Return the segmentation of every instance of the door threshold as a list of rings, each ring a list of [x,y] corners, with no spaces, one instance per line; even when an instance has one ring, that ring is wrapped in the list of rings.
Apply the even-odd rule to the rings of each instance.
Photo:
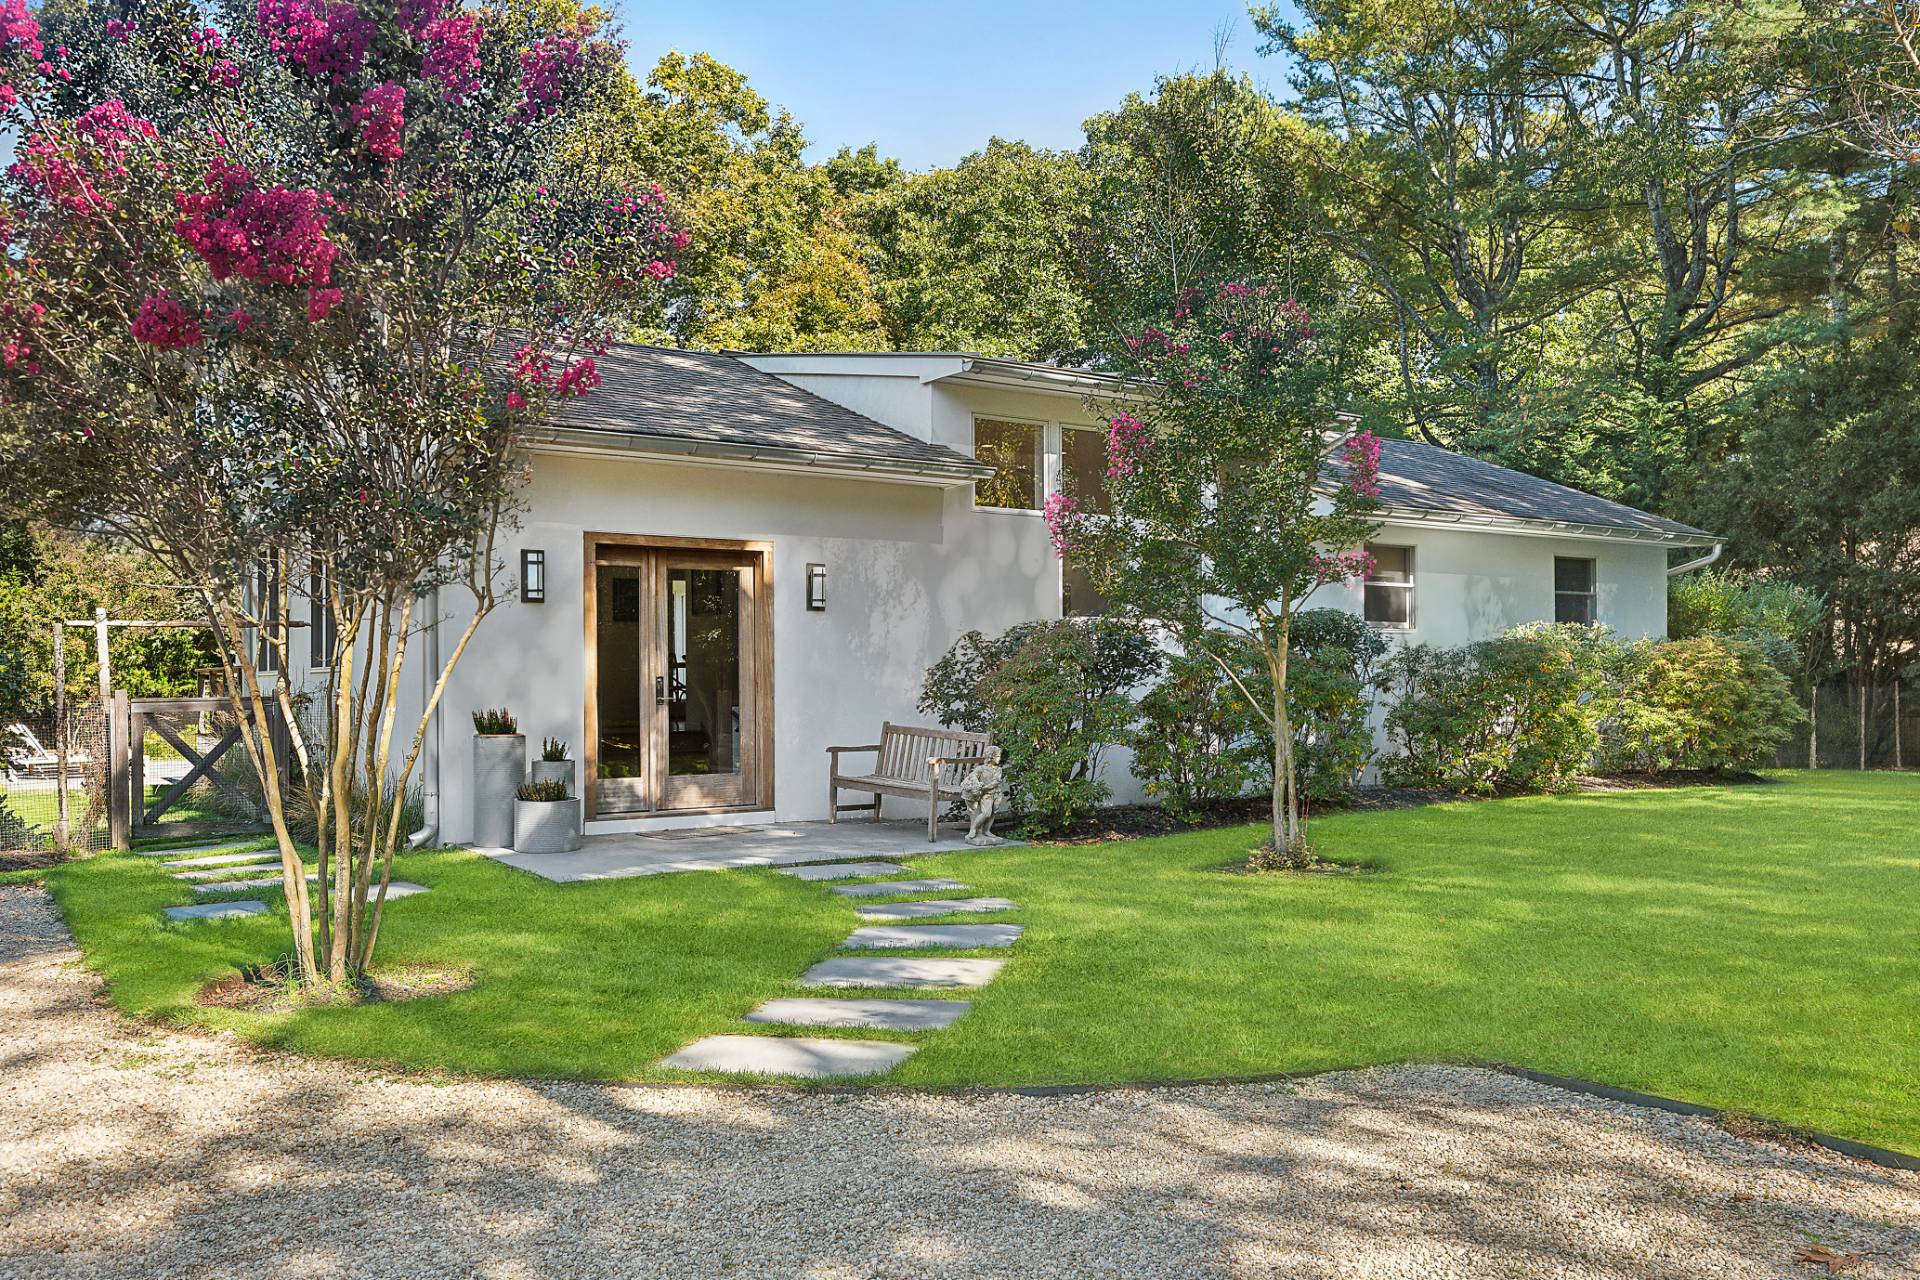
[[[643,816],[596,818],[583,823],[583,835],[622,834],[644,834],[649,832],[718,827],[771,824],[777,820],[774,811],[749,807],[674,811]]]

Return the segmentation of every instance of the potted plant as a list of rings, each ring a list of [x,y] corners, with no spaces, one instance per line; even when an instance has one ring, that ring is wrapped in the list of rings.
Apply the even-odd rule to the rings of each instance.
[[[578,849],[580,845],[580,828],[578,818],[578,803],[564,782],[549,779],[525,782],[517,788],[514,809],[513,849],[516,853],[531,854],[566,852]]]
[[[512,714],[504,708],[473,712],[473,843],[494,849],[511,845],[515,829],[515,795],[525,776],[525,741]]]
[[[556,780],[564,783],[570,795],[576,791],[575,763],[569,756],[568,745],[564,740],[546,736],[540,757],[530,764],[530,777],[533,781]]]

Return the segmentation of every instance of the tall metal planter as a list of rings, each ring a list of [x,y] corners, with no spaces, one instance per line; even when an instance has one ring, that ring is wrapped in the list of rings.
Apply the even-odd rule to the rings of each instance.
[[[526,775],[526,742],[524,734],[473,735],[473,810],[474,844],[484,847],[507,848],[514,842],[516,792]]]

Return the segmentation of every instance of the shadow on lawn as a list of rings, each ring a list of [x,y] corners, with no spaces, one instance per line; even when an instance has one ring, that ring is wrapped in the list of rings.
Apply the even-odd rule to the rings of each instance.
[[[1910,1263],[1920,1242],[1920,1177],[1738,1140],[1696,1122],[1596,1105],[1521,1081],[1460,1068],[1386,1071],[1278,1086],[1031,1098],[678,1089],[543,1082],[398,1080],[349,1064],[282,1057],[221,1040],[127,1024],[99,1007],[43,894],[0,890],[0,1038],[18,1053],[0,1097],[0,1132],[17,1135],[0,1248],[27,1275],[148,1276],[170,1263],[194,1274],[293,1275],[471,1274],[496,1277],[893,1275],[1031,1276],[1043,1263],[1057,1274],[1346,1276],[1459,1267],[1487,1274],[1546,1274],[1579,1265],[1598,1274],[1791,1276],[1793,1248],[1814,1236],[1886,1264]]]

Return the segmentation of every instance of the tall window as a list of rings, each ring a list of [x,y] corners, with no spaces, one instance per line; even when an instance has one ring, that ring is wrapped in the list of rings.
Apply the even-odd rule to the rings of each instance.
[[[1593,559],[1556,557],[1554,561],[1555,619],[1557,623],[1592,624],[1596,618],[1596,563]]]
[[[1106,434],[1101,430],[1067,427],[1062,430],[1062,483],[1065,492],[1075,500],[1082,511],[1103,515],[1111,512],[1111,501],[1107,486]],[[1091,577],[1070,552],[1062,562],[1062,615],[1066,617],[1099,616],[1108,612],[1108,602],[1095,588]]]
[[[1364,549],[1374,559],[1374,566],[1364,583],[1364,617],[1367,622],[1386,628],[1411,629],[1414,617],[1413,548],[1404,546],[1370,544]]]
[[[310,577],[309,596],[309,665],[314,668],[326,668],[331,666],[337,637],[337,621],[329,597],[327,578],[322,572],[316,572]]]
[[[974,424],[976,459],[995,468],[995,474],[989,479],[976,481],[976,506],[1006,509],[1038,510],[1041,504],[1039,491],[1044,470],[1042,463],[1043,430],[1039,425],[976,417]]]

